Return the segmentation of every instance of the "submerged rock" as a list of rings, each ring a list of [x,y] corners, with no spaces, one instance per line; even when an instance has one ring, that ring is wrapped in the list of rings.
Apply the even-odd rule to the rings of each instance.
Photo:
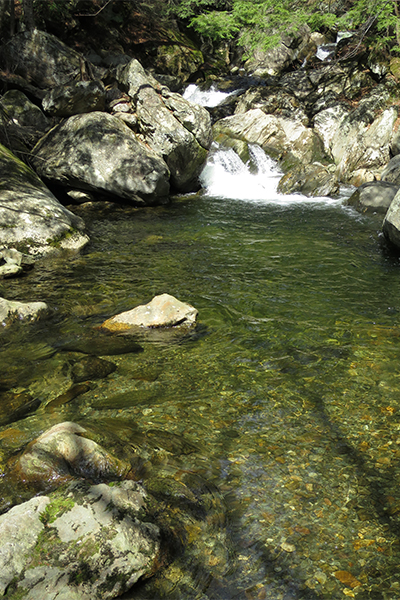
[[[33,398],[29,395],[25,393],[19,393],[7,392],[4,394],[0,395],[0,426],[2,426],[16,421],[23,418],[28,414],[34,411],[39,407],[41,403],[39,399]]]
[[[112,486],[105,484],[91,485],[86,482],[75,482],[48,495],[32,499],[13,508],[0,518],[0,592],[12,598],[67,598],[71,600],[105,600],[115,598],[129,589],[138,579],[152,575],[159,568],[160,532],[157,526],[146,521],[146,493],[140,484],[125,480]]]
[[[72,368],[71,373],[74,383],[77,383],[92,379],[101,379],[105,377],[116,370],[116,364],[94,356],[87,356],[76,362]]]
[[[135,352],[140,352],[144,349],[130,336],[114,336],[102,334],[100,335],[94,335],[86,337],[78,338],[63,345],[62,350],[79,352],[97,356],[117,355]]]
[[[129,464],[113,456],[100,445],[83,435],[88,433],[86,429],[73,422],[63,422],[52,427],[31,443],[17,460],[14,471],[20,479],[37,485],[43,489],[53,486],[57,483],[76,477],[93,478],[97,480],[106,479],[119,479],[128,476],[131,468]]]
[[[109,319],[102,324],[101,327],[110,331],[122,331],[137,327],[147,327],[151,328],[168,327],[179,327],[177,326],[191,327],[195,324],[198,312],[193,306],[180,301],[168,294],[163,294],[153,298],[149,304],[139,306],[129,311],[124,312]]]

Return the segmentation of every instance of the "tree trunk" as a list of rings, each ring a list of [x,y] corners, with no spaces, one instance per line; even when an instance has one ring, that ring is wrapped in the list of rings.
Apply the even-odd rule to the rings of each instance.
[[[15,33],[15,0],[8,0],[9,4],[10,20],[10,36],[12,37]]]
[[[31,31],[35,28],[34,19],[33,4],[33,0],[23,0],[24,21],[27,29]]]
[[[5,18],[5,14],[7,5],[7,0],[0,0],[0,30],[3,26]]]

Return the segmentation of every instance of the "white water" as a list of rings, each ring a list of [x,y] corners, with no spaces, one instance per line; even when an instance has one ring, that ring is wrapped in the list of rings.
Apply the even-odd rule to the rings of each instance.
[[[195,84],[190,84],[185,90],[183,94],[183,98],[189,101],[200,105],[206,107],[215,107],[222,103],[226,98],[232,95],[236,95],[239,91],[229,92],[224,92],[220,91],[213,86],[211,86],[209,90],[203,91]]]
[[[280,170],[275,161],[268,157],[258,145],[249,145],[250,161],[245,165],[233,149],[221,149],[216,143],[210,152],[209,157],[200,177],[201,184],[207,195],[223,199],[234,199],[262,203],[270,203],[286,205],[296,203],[341,204],[341,200],[327,197],[309,198],[301,194],[286,195],[278,193],[277,188],[279,181],[283,174]]]

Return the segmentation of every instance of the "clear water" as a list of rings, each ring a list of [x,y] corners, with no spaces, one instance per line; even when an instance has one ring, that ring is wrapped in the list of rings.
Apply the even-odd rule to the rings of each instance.
[[[209,193],[174,199],[170,206],[140,210],[124,207],[82,208],[92,241],[85,251],[70,260],[45,260],[23,279],[3,281],[1,294],[10,299],[46,301],[53,310],[49,318],[33,325],[18,325],[2,332],[1,363],[4,378],[20,391],[26,390],[43,400],[37,413],[0,429],[0,456],[3,464],[42,430],[62,420],[85,420],[100,428],[109,427],[121,439],[129,439],[125,423],[134,423],[136,432],[175,434],[165,444],[159,435],[158,444],[172,460],[164,469],[198,474],[217,489],[203,527],[194,528],[178,568],[167,570],[167,582],[154,589],[150,581],[125,597],[134,599],[282,599],[400,598],[399,542],[400,488],[400,404],[399,399],[400,291],[399,260],[387,251],[380,235],[381,217],[360,215],[330,199],[308,200],[300,196],[287,198],[276,195],[276,171],[255,174],[243,166],[219,168],[230,156],[213,157],[203,177]],[[64,344],[87,336],[107,317],[147,301],[165,291],[197,307],[200,322],[194,335],[166,340],[161,337],[141,340],[144,352],[105,357],[118,365],[113,375],[92,382],[92,390],[54,411],[45,411],[45,404],[70,386],[64,364],[74,356],[61,351]],[[246,183],[242,200],[234,191],[244,176]],[[4,497],[14,493],[4,485]],[[185,443],[196,450],[185,452]]]

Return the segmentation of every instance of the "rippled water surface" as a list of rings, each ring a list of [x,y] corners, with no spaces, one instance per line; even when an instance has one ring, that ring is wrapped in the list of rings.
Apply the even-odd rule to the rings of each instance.
[[[400,300],[400,266],[398,258],[388,253],[379,234],[381,218],[359,215],[337,203],[270,203],[200,197],[175,199],[170,206],[139,210],[125,208],[79,209],[90,228],[91,243],[77,258],[43,260],[24,279],[3,281],[1,294],[10,299],[47,301],[52,311],[49,318],[31,326],[16,326],[2,332],[1,360],[4,387],[34,395],[43,403],[36,413],[0,429],[0,456],[3,463],[41,431],[60,420],[80,420],[109,430],[126,441],[133,429],[138,433],[131,443],[140,446],[143,435],[164,453],[163,469],[194,473],[216,488],[201,527],[187,537],[188,550],[157,591],[160,597],[187,599],[321,599],[349,597],[383,599],[400,598],[400,487],[399,318]],[[67,404],[46,411],[46,404],[71,386],[65,365],[77,355],[64,349],[85,338],[107,317],[145,302],[164,291],[195,306],[199,312],[198,328],[192,335],[142,339],[143,352],[107,356],[118,368],[108,377],[91,381],[91,389]],[[154,588],[146,584],[128,598],[156,598]],[[5,497],[12,498],[14,491],[5,488]],[[203,538],[197,553],[196,536]]]

